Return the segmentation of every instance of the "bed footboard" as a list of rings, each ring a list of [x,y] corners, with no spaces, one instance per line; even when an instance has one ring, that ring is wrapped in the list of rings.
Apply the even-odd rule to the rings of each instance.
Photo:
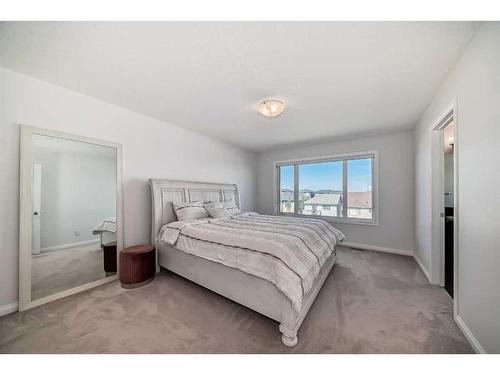
[[[233,268],[185,253],[167,244],[157,244],[157,250],[159,261],[159,265],[202,286],[279,322],[279,330],[282,334],[281,339],[284,345],[292,347],[298,343],[297,333],[314,301],[335,263],[336,258],[333,254],[326,262],[313,287],[304,299],[301,311],[297,313],[293,308],[290,300],[268,281],[248,274]]]
[[[321,289],[330,272],[335,264],[336,257],[333,253],[331,256],[326,262],[321,273],[318,277],[313,287],[305,298],[300,312],[296,313],[292,307],[291,302],[285,298],[282,299],[281,314],[282,314],[279,329],[282,334],[281,340],[285,346],[292,347],[298,344],[297,333],[308,312]]]

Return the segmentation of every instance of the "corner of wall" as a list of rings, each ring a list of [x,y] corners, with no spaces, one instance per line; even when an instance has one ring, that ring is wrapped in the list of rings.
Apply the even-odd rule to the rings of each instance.
[[[472,347],[476,353],[481,354],[487,354],[487,353],[476,338],[468,327],[463,320],[459,315],[455,315],[455,321],[459,328],[462,332],[466,338],[469,343]]]

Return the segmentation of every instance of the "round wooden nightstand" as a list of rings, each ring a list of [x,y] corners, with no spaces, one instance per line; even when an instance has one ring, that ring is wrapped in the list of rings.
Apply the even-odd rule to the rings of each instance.
[[[151,245],[139,245],[123,249],[120,253],[120,261],[119,276],[122,287],[127,289],[136,288],[147,284],[153,280],[156,269],[155,247]]]

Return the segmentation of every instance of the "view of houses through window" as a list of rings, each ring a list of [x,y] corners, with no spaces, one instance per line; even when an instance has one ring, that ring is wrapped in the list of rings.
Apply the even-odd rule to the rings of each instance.
[[[280,192],[280,212],[287,213],[294,213],[294,165],[289,165],[280,167],[280,183],[281,187]]]
[[[280,193],[279,212],[286,213],[304,215],[373,220],[373,197],[372,190],[373,180],[372,169],[373,155],[368,155],[361,158],[314,162],[300,162],[278,166],[279,176],[279,189]],[[295,192],[297,188],[297,209],[295,202]],[[297,173],[297,181],[294,180]]]
[[[320,163],[302,164],[298,166],[299,172],[299,214],[309,215],[342,217],[342,206],[343,168],[342,161],[337,161],[333,162],[326,162]]]
[[[372,158],[362,159],[348,160],[347,163],[348,168],[347,179],[347,217],[352,218],[369,219],[373,219],[372,190]]]

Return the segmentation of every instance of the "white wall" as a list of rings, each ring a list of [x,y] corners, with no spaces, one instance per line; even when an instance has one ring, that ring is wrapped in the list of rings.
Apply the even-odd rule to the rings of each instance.
[[[151,209],[149,189],[147,183],[148,178],[164,178],[235,183],[239,185],[243,210],[255,210],[255,181],[256,155],[216,140],[141,115],[24,75],[0,68],[0,206],[2,210],[0,229],[0,307],[13,303],[18,300],[18,243],[19,123],[52,129],[121,143],[123,147],[124,234],[126,246],[148,242],[150,234]]]
[[[347,235],[346,241],[398,250],[413,251],[414,242],[413,185],[414,172],[413,167],[413,139],[411,131],[406,131],[388,134],[361,138],[345,141],[298,147],[292,146],[259,154],[257,180],[258,178],[258,212],[269,214],[273,212],[273,192],[276,188],[273,184],[274,162],[295,159],[326,156],[342,153],[378,150],[379,176],[379,226],[368,225],[335,223],[334,225]]]
[[[431,193],[432,167],[430,128],[452,101],[457,100],[457,140],[459,186],[458,191],[458,236],[459,254],[458,283],[455,295],[458,302],[458,314],[480,345],[488,352],[500,352],[500,190],[500,166],[498,159],[500,142],[500,22],[484,23],[470,43],[466,51],[441,87],[415,129],[416,175],[416,254],[429,272],[433,271],[431,262],[438,248],[431,247],[432,221]]]
[[[33,163],[41,163],[41,197],[40,236],[41,250],[50,247],[66,245],[83,241],[99,240],[99,236],[93,236],[92,230],[107,218],[116,216],[116,153],[114,149],[102,146],[97,150],[95,145],[88,145],[87,149],[82,150],[84,144],[73,150],[70,145],[67,150],[58,149],[58,145],[41,146],[33,142]],[[73,144],[77,142],[58,139],[58,143],[66,143]]]

